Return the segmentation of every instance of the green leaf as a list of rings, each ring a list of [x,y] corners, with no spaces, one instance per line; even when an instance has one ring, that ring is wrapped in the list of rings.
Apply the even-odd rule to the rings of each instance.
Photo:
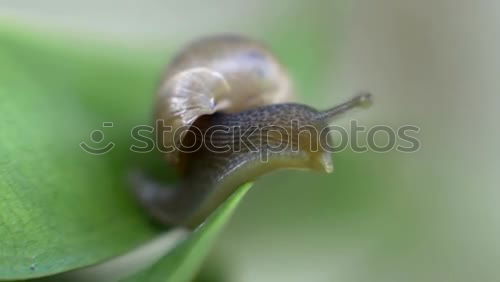
[[[176,282],[191,281],[196,274],[214,242],[218,234],[224,225],[228,220],[238,204],[252,185],[249,183],[241,187],[212,214],[203,225],[196,230],[183,242],[154,265],[147,269],[134,275],[122,281],[126,282],[162,282]]]
[[[37,35],[3,25],[0,28],[0,280],[32,278],[49,275],[93,264],[125,252],[149,239],[157,233],[127,190],[127,171],[136,164],[135,156],[129,151],[131,126],[148,120],[154,89],[162,67],[153,56],[118,49],[98,48],[91,42],[81,42],[77,40],[62,40],[49,34]],[[103,143],[111,141],[117,145],[109,154],[94,155],[84,152],[79,145],[82,141],[90,143],[89,136],[93,129],[102,129],[105,136]],[[114,122],[114,128],[101,128],[104,121]]]

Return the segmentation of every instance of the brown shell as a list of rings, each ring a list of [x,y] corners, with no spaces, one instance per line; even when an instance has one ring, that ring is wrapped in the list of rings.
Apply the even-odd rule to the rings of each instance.
[[[159,135],[163,145],[177,149],[183,137],[183,134],[175,134],[176,130],[188,128],[199,116],[212,114],[217,111],[228,112],[236,112],[269,104],[291,102],[293,95],[292,82],[284,68],[270,51],[260,43],[244,37],[232,35],[223,35],[201,39],[189,45],[176,56],[168,67],[165,77],[158,91],[155,112],[155,120],[172,129]],[[179,162],[179,155],[178,150],[166,154],[166,158],[175,165]]]

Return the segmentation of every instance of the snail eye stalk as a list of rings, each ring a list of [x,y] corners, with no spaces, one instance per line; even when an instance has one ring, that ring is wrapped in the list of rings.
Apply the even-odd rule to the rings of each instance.
[[[343,103],[321,112],[319,114],[316,118],[318,120],[322,120],[331,121],[335,117],[357,107],[361,107],[365,108],[369,107],[372,103],[372,93],[362,93],[355,96],[349,100]]]

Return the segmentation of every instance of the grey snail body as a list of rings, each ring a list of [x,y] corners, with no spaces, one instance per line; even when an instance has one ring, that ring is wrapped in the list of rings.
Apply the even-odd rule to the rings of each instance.
[[[193,228],[198,225],[239,186],[269,172],[280,169],[311,169],[329,173],[333,171],[331,152],[325,149],[331,143],[330,136],[323,133],[332,118],[354,107],[368,104],[371,94],[361,94],[340,105],[324,111],[319,111],[309,106],[290,102],[293,98],[292,83],[286,71],[270,51],[260,43],[240,36],[225,35],[205,38],[186,47],[170,64],[157,96],[155,107],[155,119],[162,124],[156,128],[161,134],[160,142],[175,149],[165,153],[166,160],[177,169],[181,177],[180,182],[169,187],[144,176],[135,177],[133,185],[139,200],[152,217],[165,224],[181,225]],[[308,134],[299,134],[297,125],[308,130]],[[174,134],[175,129],[187,128],[180,134]],[[184,150],[187,143],[196,150]]]

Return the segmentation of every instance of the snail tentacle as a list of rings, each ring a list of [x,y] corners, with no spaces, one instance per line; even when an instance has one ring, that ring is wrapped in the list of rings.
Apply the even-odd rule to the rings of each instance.
[[[371,105],[372,101],[372,93],[364,93],[357,95],[347,101],[343,103],[321,112],[315,119],[322,120],[330,120],[335,117],[344,113],[347,111],[356,107],[367,107]]]

